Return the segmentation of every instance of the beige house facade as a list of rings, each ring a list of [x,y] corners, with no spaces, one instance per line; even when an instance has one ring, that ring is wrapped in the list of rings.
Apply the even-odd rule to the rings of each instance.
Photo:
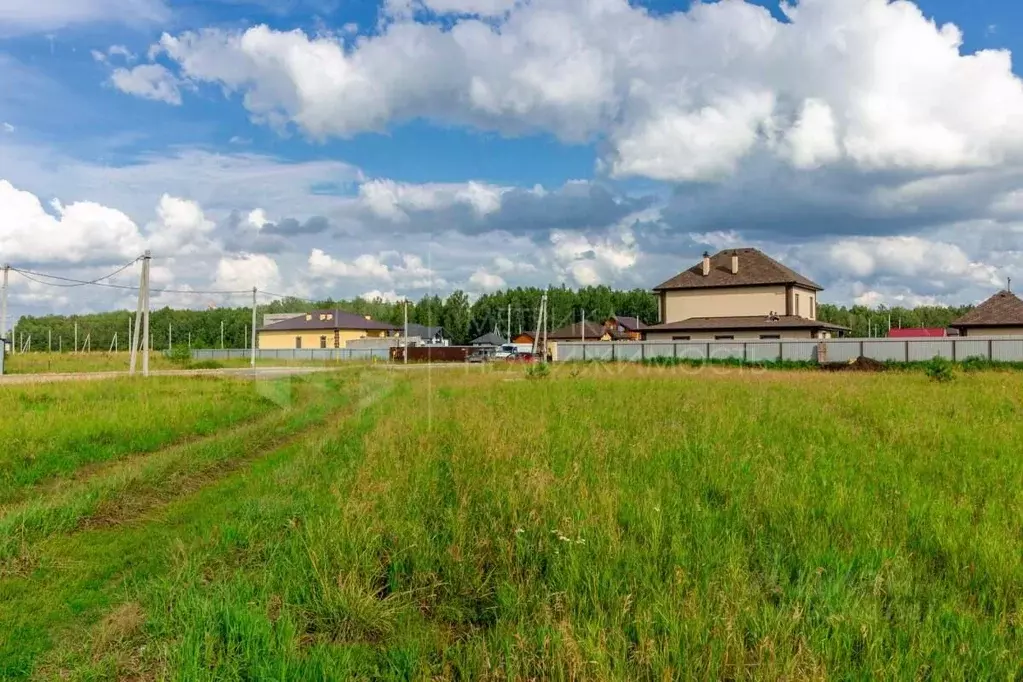
[[[651,341],[695,340],[819,339],[842,335],[847,328],[818,321],[817,309],[820,286],[756,249],[727,249],[714,255],[704,254],[702,261],[656,287],[662,323],[644,328],[644,338]]]
[[[335,309],[336,310],[316,310],[265,326],[257,331],[259,349],[344,349],[350,341],[369,338],[383,338],[392,334],[396,329],[393,325],[373,320],[369,317]]]

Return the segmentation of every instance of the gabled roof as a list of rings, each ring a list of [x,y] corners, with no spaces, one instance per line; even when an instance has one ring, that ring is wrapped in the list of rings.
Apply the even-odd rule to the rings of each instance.
[[[819,291],[822,287],[754,248],[726,249],[710,257],[710,274],[703,275],[702,260],[692,267],[654,288],[654,291],[742,286],[785,285],[797,285]],[[732,254],[738,255],[738,272],[733,275],[731,267]]]
[[[616,340],[626,338],[625,336],[613,330],[609,332],[605,329],[602,323],[589,321],[584,324],[577,322],[552,331],[547,334],[547,338],[551,340],[580,340],[584,338],[587,340],[598,340],[606,333],[610,333],[611,338]]]
[[[471,345],[485,345],[500,346],[507,345],[508,341],[504,339],[498,334],[493,332],[489,332],[473,340]]]
[[[787,329],[823,329],[841,331],[848,331],[847,327],[796,316],[762,316],[700,317],[695,317],[680,321],[646,327],[645,332],[700,331],[707,330],[726,331]]]
[[[954,327],[1015,326],[1023,326],[1023,302],[1013,293],[1004,290],[999,292],[950,324]]]
[[[345,329],[364,330],[377,330],[394,331],[396,327],[388,323],[367,319],[365,316],[337,309],[311,310],[292,318],[262,327],[257,331],[296,331]]]
[[[410,337],[433,338],[438,335],[444,336],[443,331],[443,327],[439,326],[430,326],[413,323],[408,323],[408,334]],[[399,327],[399,331],[403,331],[403,327]]]
[[[639,331],[644,329],[645,325],[640,321],[638,317],[616,315],[611,318],[628,331]]]

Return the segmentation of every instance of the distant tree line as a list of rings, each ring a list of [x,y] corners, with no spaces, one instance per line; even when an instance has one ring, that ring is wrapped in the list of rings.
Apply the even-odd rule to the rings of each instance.
[[[437,295],[426,295],[408,307],[408,322],[443,327],[454,343],[464,344],[487,332],[497,331],[503,335],[509,332],[509,306],[511,310],[510,327],[512,335],[536,329],[538,309],[543,290],[538,288],[518,288],[483,296],[472,302],[464,291],[456,291],[444,298]],[[223,345],[228,348],[243,348],[248,346],[252,313],[250,307],[222,307],[199,310],[165,308],[151,310],[150,329],[154,350],[166,350],[170,339],[174,346],[189,345],[193,348],[220,348],[223,324]],[[83,347],[87,337],[92,350],[108,350],[117,334],[117,348],[128,348],[129,317],[134,322],[134,311],[120,311],[79,315],[22,316],[17,324],[15,342],[30,339],[30,350],[74,350],[76,323],[78,346]],[[657,300],[645,290],[619,291],[602,286],[573,290],[562,287],[548,290],[548,313],[550,329],[581,319],[604,319],[613,314],[636,316],[650,324],[657,320]],[[285,298],[258,306],[256,327],[261,326],[264,314],[298,312],[317,308],[345,310],[400,326],[404,321],[404,304],[375,299],[326,299],[313,303],[299,299]]]
[[[486,294],[471,302],[465,291],[455,291],[445,298],[428,294],[408,307],[409,322],[443,327],[454,343],[463,344],[487,332],[516,335],[536,329],[539,304],[544,289],[529,287]],[[175,347],[190,344],[192,348],[220,348],[222,328],[226,348],[245,348],[249,343],[251,307],[171,310],[166,308],[151,311],[150,328],[154,350],[166,350],[170,339]],[[117,347],[127,349],[129,317],[134,325],[134,311],[121,311],[69,316],[54,315],[22,317],[17,323],[15,342],[30,338],[30,350],[73,350],[77,322],[79,348],[88,337],[91,350],[108,350],[117,334]],[[619,292],[603,285],[573,290],[563,287],[548,289],[549,328],[556,328],[583,319],[599,321],[616,314],[636,317],[646,324],[657,323],[658,299],[651,292],[640,289]],[[884,336],[891,327],[945,327],[971,307],[875,308],[821,304],[817,308],[820,320],[851,327],[853,336]],[[379,299],[324,300],[313,303],[286,297],[258,307],[257,326],[261,326],[264,313],[298,313],[317,308],[338,308],[400,326],[404,320],[404,305]]]

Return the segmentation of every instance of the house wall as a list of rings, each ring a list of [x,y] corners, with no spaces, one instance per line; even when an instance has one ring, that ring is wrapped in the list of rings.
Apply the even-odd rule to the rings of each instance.
[[[752,331],[746,330],[734,331],[705,331],[647,332],[645,336],[647,341],[671,341],[680,336],[689,336],[692,341],[714,341],[716,336],[728,335],[733,336],[735,340],[759,340],[762,335],[772,335],[776,334],[783,339],[812,339],[817,338],[816,334],[808,330],[802,329],[800,330],[760,330]]]
[[[810,319],[817,319],[816,308],[816,292],[800,287],[791,287],[788,293],[790,314]]]
[[[765,316],[772,311],[782,314],[786,313],[786,286],[772,286],[746,287],[731,287],[714,289],[664,291],[664,323],[681,321],[693,317],[751,316],[760,315]]]
[[[1013,327],[979,327],[961,330],[961,335],[966,336],[982,337],[991,336],[1016,336],[1023,335],[1023,326],[1017,326]]]
[[[280,331],[259,331],[258,336],[258,347],[262,349],[296,349],[296,338],[301,338],[301,349],[320,349],[320,336],[327,336],[327,349],[334,349],[335,330],[331,329],[324,330]],[[345,348],[347,341],[366,338],[384,338],[387,334],[382,330],[337,330],[338,348]]]

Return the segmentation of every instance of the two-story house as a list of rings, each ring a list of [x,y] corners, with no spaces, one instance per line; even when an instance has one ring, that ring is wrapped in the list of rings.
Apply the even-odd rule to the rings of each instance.
[[[817,317],[817,297],[822,287],[756,249],[743,248],[724,250],[712,256],[706,252],[701,262],[654,288],[659,300],[661,324],[645,327],[646,340],[812,339],[843,335],[848,328],[819,321]]]

